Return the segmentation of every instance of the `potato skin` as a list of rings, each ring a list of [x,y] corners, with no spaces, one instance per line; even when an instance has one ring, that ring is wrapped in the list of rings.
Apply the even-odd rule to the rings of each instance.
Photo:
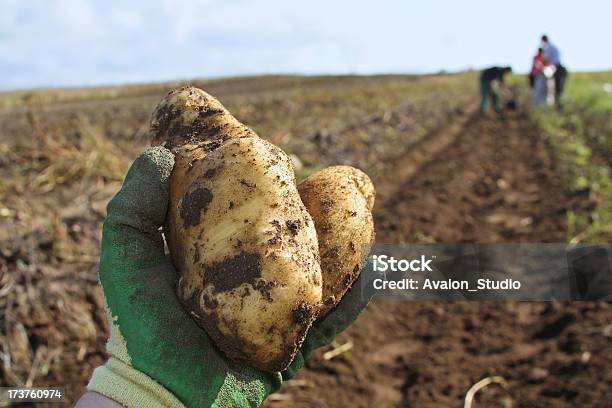
[[[151,117],[150,126],[151,146],[162,145],[170,149],[186,145],[214,141],[223,141],[228,139],[248,136],[257,137],[254,131],[234,118],[217,99],[198,88],[186,86],[171,91],[158,103]]]
[[[320,318],[333,309],[356,280],[374,241],[375,234],[372,213],[375,197],[374,187],[367,175],[358,169],[348,166],[334,166],[322,170],[308,177],[298,185],[299,194],[308,211],[314,220],[317,232],[323,282],[323,304],[319,312]]]
[[[292,361],[316,315],[322,296],[322,282],[316,233],[313,221],[300,199],[295,183],[295,177],[290,159],[281,149],[260,138],[251,130],[237,121],[217,101],[213,110],[197,106],[212,97],[200,95],[204,91],[187,88],[170,94],[159,106],[152,121],[154,144],[164,140],[171,146],[175,156],[175,164],[170,181],[170,203],[164,232],[172,258],[179,275],[178,296],[197,323],[206,330],[217,346],[229,357],[261,370],[272,372],[284,370]],[[164,136],[165,129],[173,129],[172,134]],[[185,107],[192,110],[185,114]]]

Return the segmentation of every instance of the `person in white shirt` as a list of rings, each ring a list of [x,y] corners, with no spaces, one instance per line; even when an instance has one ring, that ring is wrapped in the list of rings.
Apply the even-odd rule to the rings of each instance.
[[[564,89],[568,73],[566,68],[562,65],[559,51],[557,47],[551,43],[547,35],[543,35],[541,38],[542,43],[542,47],[544,51],[544,58],[547,64],[554,65],[556,69],[554,74],[555,88],[555,102],[559,108],[560,106],[560,99]]]
[[[549,40],[547,35],[543,35],[541,39],[542,41],[542,47],[544,52],[544,56],[549,63],[555,65],[555,66],[560,64],[560,53],[557,47],[553,44]]]

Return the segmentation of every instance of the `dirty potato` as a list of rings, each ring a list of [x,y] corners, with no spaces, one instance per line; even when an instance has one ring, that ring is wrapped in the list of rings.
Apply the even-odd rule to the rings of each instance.
[[[197,88],[185,87],[171,92],[161,101],[153,114],[151,128],[153,144],[164,144],[175,153],[175,163],[170,182],[170,202],[164,231],[173,261],[179,273],[178,295],[197,323],[206,330],[217,346],[229,357],[265,371],[282,371],[291,362],[316,314],[322,299],[322,282],[315,226],[298,193],[291,161],[282,150],[258,137],[253,131],[235,119],[216,99]]]
[[[314,220],[318,238],[323,280],[323,297],[324,303],[319,313],[321,317],[333,308],[341,299],[357,278],[374,240],[374,229],[372,212],[375,196],[374,188],[368,176],[358,169],[348,166],[334,166],[322,170],[308,177],[298,185],[299,194],[308,211]]]

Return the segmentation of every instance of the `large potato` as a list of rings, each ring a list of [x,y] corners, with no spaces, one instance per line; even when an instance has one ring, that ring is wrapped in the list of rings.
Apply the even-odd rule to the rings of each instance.
[[[323,283],[323,295],[324,303],[320,311],[320,316],[324,315],[338,303],[357,278],[374,240],[374,229],[372,212],[375,196],[374,188],[368,176],[360,170],[347,166],[334,166],[322,170],[308,177],[297,186],[300,196],[308,211],[314,220],[318,237]]]
[[[282,371],[291,362],[316,314],[322,299],[322,281],[315,224],[298,195],[291,161],[283,151],[258,137],[253,131],[236,120],[216,99],[197,88],[186,87],[170,92],[160,103],[153,114],[151,128],[153,144],[164,144],[175,153],[175,164],[170,181],[170,203],[164,231],[173,261],[179,273],[178,296],[200,326],[204,328],[220,349],[229,357],[265,371]]]

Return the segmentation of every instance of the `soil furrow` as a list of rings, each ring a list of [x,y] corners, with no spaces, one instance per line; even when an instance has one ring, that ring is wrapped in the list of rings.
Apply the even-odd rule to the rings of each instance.
[[[339,341],[353,340],[354,346],[351,355],[327,361],[318,353],[295,381],[302,386],[285,385],[281,391],[284,397],[267,402],[268,406],[281,406],[292,400],[292,406],[381,406],[460,407],[468,387],[488,375],[500,375],[508,381],[513,406],[548,407],[599,406],[612,382],[612,377],[606,368],[612,363],[609,338],[591,335],[594,323],[579,318],[586,315],[596,317],[602,326],[608,325],[612,310],[609,303],[506,303],[458,302],[452,303],[375,301]],[[568,209],[580,212],[585,205],[584,200],[571,194],[551,149],[538,130],[531,125],[525,114],[517,112],[502,118],[481,117],[468,114],[414,149],[406,158],[406,163],[398,162],[395,171],[378,183],[379,200],[375,208],[378,233],[377,242],[475,242],[565,242],[565,214]],[[508,394],[494,389],[479,398],[479,403],[501,406]],[[556,321],[569,322],[548,338],[537,336],[538,327],[547,322],[554,326]],[[593,356],[588,364],[581,363],[585,350]],[[585,387],[589,377],[595,385]]]

